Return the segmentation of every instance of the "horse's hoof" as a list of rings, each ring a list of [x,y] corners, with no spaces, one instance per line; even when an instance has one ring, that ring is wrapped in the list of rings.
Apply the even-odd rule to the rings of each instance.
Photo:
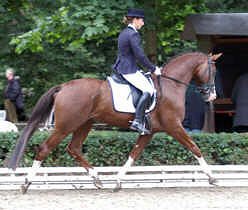
[[[22,194],[26,194],[27,190],[26,186],[25,185],[21,185],[21,186],[20,190]]]
[[[103,189],[103,187],[102,183],[99,178],[93,177],[94,181],[93,180],[94,185],[98,188],[96,189]]]
[[[28,181],[27,177],[26,179],[25,177],[25,182],[23,186],[22,184],[20,189],[22,194],[25,194],[27,191],[32,182]]]
[[[218,183],[217,179],[216,179],[212,177],[210,177],[209,180],[209,184],[217,186],[219,185],[216,183]]]
[[[115,188],[114,187],[113,192],[119,192],[121,189],[121,182],[117,182]]]
[[[20,189],[22,194],[26,194],[26,193],[28,189],[31,184],[31,182],[26,182],[23,186],[22,184]]]

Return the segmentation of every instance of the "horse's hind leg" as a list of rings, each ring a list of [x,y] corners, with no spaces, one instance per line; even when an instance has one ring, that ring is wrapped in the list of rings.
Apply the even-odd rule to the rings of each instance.
[[[33,163],[31,170],[29,171],[25,179],[25,181],[24,185],[21,186],[21,190],[22,194],[25,194],[27,191],[29,187],[32,183],[32,181],[36,174],[38,169],[40,168],[41,162],[41,161],[34,160]]]
[[[58,146],[58,144],[69,134],[66,134],[59,132],[56,130],[52,133],[52,135],[47,138],[45,142],[42,143],[39,147],[39,149],[34,161],[31,169],[28,173],[26,178],[25,179],[25,183],[22,187],[21,185],[21,190],[23,194],[26,193],[27,190],[30,185],[31,185],[32,181],[36,174],[42,162],[54,148]]]
[[[67,151],[70,155],[71,156],[78,161],[80,165],[86,169],[91,177],[94,179],[94,183],[96,187],[100,189],[103,188],[101,183],[98,177],[97,171],[93,168],[93,166],[88,163],[88,161],[83,158],[82,153],[82,145],[88,134],[92,126],[92,124],[88,122],[80,127],[74,132],[71,140],[67,148]]]

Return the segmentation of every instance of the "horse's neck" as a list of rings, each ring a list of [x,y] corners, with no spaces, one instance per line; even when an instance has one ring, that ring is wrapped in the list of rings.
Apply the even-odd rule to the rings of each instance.
[[[193,72],[196,67],[197,64],[189,63],[191,64],[186,65],[182,64],[178,64],[169,68],[165,70],[165,75],[173,78],[184,83],[188,84],[191,80],[193,76]]]
[[[168,64],[168,67],[163,70],[162,74],[174,79],[164,78],[161,81],[161,93],[162,99],[165,99],[169,94],[169,98],[172,95],[180,100],[180,99],[185,100],[185,94],[189,84],[192,79],[194,71],[197,65],[197,62],[188,62],[187,64],[181,63],[172,64]]]

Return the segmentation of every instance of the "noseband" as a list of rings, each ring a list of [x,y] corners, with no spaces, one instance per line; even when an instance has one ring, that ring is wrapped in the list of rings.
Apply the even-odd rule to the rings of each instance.
[[[214,92],[215,84],[213,83],[211,83],[211,78],[214,78],[215,77],[215,73],[212,69],[212,64],[214,64],[214,63],[208,55],[208,67],[203,73],[200,77],[200,78],[204,77],[207,71],[208,71],[208,80],[207,84],[204,84],[198,87],[196,87],[196,91],[202,94],[208,94],[208,95],[212,92]]]
[[[208,68],[206,68],[206,69],[200,77],[200,78],[204,77],[207,72],[208,72],[208,80],[207,84],[204,84],[198,87],[197,87],[194,85],[187,83],[184,82],[176,79],[172,77],[161,74],[163,75],[160,76],[171,80],[184,85],[189,88],[191,88],[196,92],[198,92],[205,95],[208,94],[210,94],[210,92],[214,92],[215,84],[213,83],[211,83],[211,76],[214,77],[215,75],[215,73],[213,72],[211,64],[213,64],[214,63],[208,55]]]

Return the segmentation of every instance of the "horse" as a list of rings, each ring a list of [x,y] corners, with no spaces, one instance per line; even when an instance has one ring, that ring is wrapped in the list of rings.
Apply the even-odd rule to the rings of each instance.
[[[116,112],[113,108],[112,101],[111,90],[107,81],[90,78],[83,78],[74,80],[53,87],[41,96],[34,108],[31,116],[26,126],[23,130],[11,155],[8,168],[13,171],[18,167],[23,156],[26,147],[33,133],[37,128],[39,124],[47,119],[52,109],[54,108],[55,122],[55,128],[49,137],[40,145],[37,153],[33,162],[32,169],[25,179],[25,183],[22,187],[24,192],[26,192],[42,162],[52,150],[56,148],[63,139],[71,133],[72,137],[67,147],[67,152],[84,168],[93,179],[95,185],[98,189],[103,187],[99,179],[97,171],[83,156],[81,147],[92,127],[94,122],[105,123],[114,126],[125,128],[129,128],[130,122],[134,117],[134,114]],[[157,90],[157,104],[154,110],[150,113],[152,120],[152,133],[147,135],[139,135],[135,144],[130,153],[127,161],[117,174],[115,190],[121,189],[121,182],[129,169],[141,154],[144,148],[151,139],[154,134],[158,132],[165,132],[176,139],[189,150],[190,150],[198,161],[203,171],[209,178],[209,183],[214,184],[216,180],[214,177],[199,148],[183,128],[182,123],[185,112],[185,93],[191,79],[195,80],[200,92],[204,95],[207,102],[216,98],[215,87],[214,83],[216,67],[215,62],[222,54],[208,55],[201,52],[188,52],[177,56],[169,61],[162,69],[160,77],[152,73],[150,74],[153,79]]]

